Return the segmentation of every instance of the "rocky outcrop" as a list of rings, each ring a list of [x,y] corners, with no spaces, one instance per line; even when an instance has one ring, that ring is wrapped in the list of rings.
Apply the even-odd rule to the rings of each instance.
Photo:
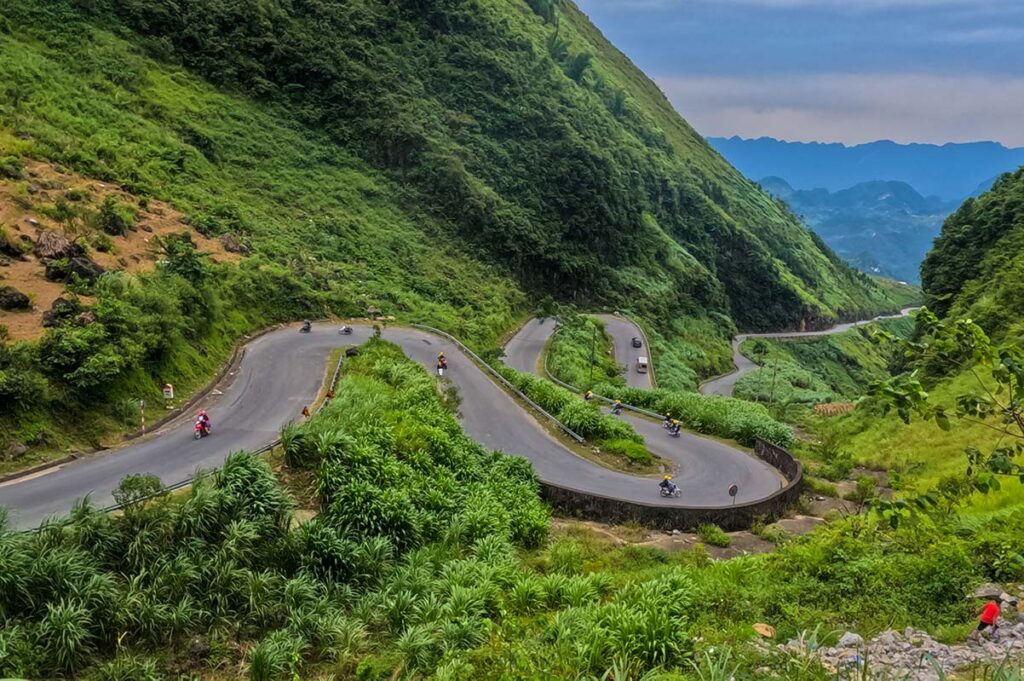
[[[249,246],[232,233],[221,235],[220,239],[221,243],[226,251],[246,255],[250,253],[250,249]]]
[[[42,325],[47,328],[57,326],[63,322],[76,316],[82,311],[81,305],[76,301],[60,297],[55,300],[52,305],[50,310],[44,312],[42,316]]]

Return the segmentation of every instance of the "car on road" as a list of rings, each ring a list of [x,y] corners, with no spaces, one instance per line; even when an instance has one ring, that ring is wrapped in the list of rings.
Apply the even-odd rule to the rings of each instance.
[[[642,374],[648,372],[648,359],[642,356],[637,358],[637,363],[636,368],[637,372]]]
[[[640,348],[642,347],[642,343],[641,339],[637,337],[633,337],[631,341],[632,347],[635,348]]]

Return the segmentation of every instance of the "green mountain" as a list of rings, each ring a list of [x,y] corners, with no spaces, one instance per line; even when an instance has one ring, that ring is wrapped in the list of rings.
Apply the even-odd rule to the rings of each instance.
[[[54,258],[47,271],[82,297],[46,331],[39,344],[0,355],[5,413],[28,409],[37,416],[19,419],[18,438],[69,428],[69,415],[50,425],[53,413],[108,406],[111,419],[143,395],[157,400],[164,381],[186,387],[202,384],[241,333],[276,321],[324,315],[364,315],[371,311],[445,327],[482,348],[491,347],[521,316],[549,297],[584,307],[629,308],[664,338],[663,362],[676,361],[679,377],[716,369],[734,324],[745,329],[814,326],[899,306],[892,293],[846,265],[778,203],[737,172],[677,115],[659,89],[601,36],[573,4],[540,0],[346,1],[227,0],[27,0],[6,8],[0,26],[0,153],[8,250],[43,272],[42,256],[17,255],[38,237],[27,223],[63,233],[86,258],[103,249],[131,273],[90,282],[88,263],[68,274],[70,257]],[[249,252],[237,264],[208,262],[187,242],[145,237],[132,226],[173,212],[203,236],[241,242]],[[42,309],[0,313],[13,339],[39,337]],[[113,214],[130,233],[99,234]],[[155,272],[134,272],[132,262],[150,256]],[[146,253],[130,252],[132,233],[146,241]],[[53,300],[41,290],[28,290],[30,300]]]
[[[920,264],[938,234],[945,219],[960,204],[923,196],[907,183],[898,181],[879,181],[863,182],[839,191],[831,192],[823,188],[808,190],[794,189],[781,177],[767,177],[760,181],[761,186],[771,194],[783,200],[832,248],[842,257],[862,271],[903,281],[918,283]]]
[[[661,312],[715,310],[730,313],[742,327],[788,326],[802,318],[848,316],[887,304],[883,296],[818,246],[812,237],[720,158],[671,108],[663,95],[588,23],[573,5],[548,2],[196,2],[89,2],[21,3],[9,17],[4,57],[34,58],[42,76],[18,84],[19,94],[3,113],[8,125],[49,113],[61,115],[38,145],[61,156],[144,190],[176,199],[167,184],[206,165],[222,168],[237,163],[248,125],[236,125],[232,137],[218,136],[208,113],[167,111],[168,102],[154,102],[164,78],[182,82],[195,76],[252,102],[304,137],[317,137],[322,155],[338,165],[372,167],[402,187],[394,202],[437,219],[443,232],[433,236],[515,278],[523,287],[582,302],[631,303]],[[128,115],[165,132],[162,148],[126,149],[130,136],[115,120],[101,121],[103,142],[73,129],[82,99],[116,99]],[[40,107],[57,73],[84,81],[85,88],[45,113]],[[243,224],[255,235],[262,230],[253,218]]]
[[[999,178],[989,191],[975,198],[969,198],[945,223],[941,234],[922,265],[922,285],[930,306],[940,315],[972,318],[991,334],[1000,338],[1009,331],[1020,328],[1024,315],[1024,168]]]

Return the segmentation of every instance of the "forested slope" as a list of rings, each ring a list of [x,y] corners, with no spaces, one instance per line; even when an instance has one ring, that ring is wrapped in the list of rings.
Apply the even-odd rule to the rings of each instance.
[[[8,21],[15,37],[32,36],[32,47],[79,75],[103,82],[95,97],[135,96],[152,86],[151,64],[129,65],[116,53],[99,58],[92,48],[115,31],[138,51],[162,63],[180,63],[216,86],[245,95],[320,134],[403,185],[403,202],[433,213],[445,225],[437,238],[464,243],[474,257],[498,265],[526,288],[581,302],[630,303],[656,312],[716,310],[729,313],[741,327],[764,328],[857,313],[887,305],[883,294],[840,263],[779,207],[733,170],[674,112],[659,91],[606,42],[571,4],[557,7],[548,1],[340,2],[69,2],[20,4]],[[130,162],[116,135],[104,146],[110,159],[82,150],[64,150],[83,165],[114,166],[117,179],[153,192],[161,188],[150,158]],[[184,143],[175,152],[217,165],[225,164],[239,140],[218,140],[192,125],[167,131]],[[33,113],[40,96],[30,84],[11,105],[10,114]],[[159,120],[160,112],[142,103],[136,115]]]
[[[1000,337],[1024,321],[1024,168],[1001,177],[989,192],[968,200],[945,223],[942,232],[922,266],[922,283],[931,307],[941,315],[973,318],[990,334]]]

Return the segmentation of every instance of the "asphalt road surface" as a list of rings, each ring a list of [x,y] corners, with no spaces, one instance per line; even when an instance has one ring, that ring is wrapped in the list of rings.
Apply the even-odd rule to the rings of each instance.
[[[638,373],[637,368],[638,357],[646,357],[650,362],[650,354],[647,346],[646,337],[639,327],[631,320],[617,315],[603,315],[594,315],[605,324],[605,328],[612,339],[616,362],[625,368],[624,375],[628,386],[643,389],[649,389],[653,387],[650,367],[646,373]],[[640,348],[634,348],[631,343],[634,337],[640,339],[642,344]]]
[[[726,444],[683,431],[678,438],[671,437],[661,424],[627,411],[620,415],[644,437],[647,449],[661,458],[673,462],[674,480],[683,490],[679,502],[689,506],[723,506],[732,503],[727,491],[731,484],[738,485],[737,503],[751,501],[771,495],[786,483],[777,470],[753,456]],[[540,357],[556,326],[553,319],[533,319],[526,323],[505,347],[505,363],[521,371],[540,374]],[[627,365],[629,359],[647,350],[631,348],[632,337],[644,338],[642,332],[630,319],[618,316],[599,315],[613,339],[617,362]],[[650,374],[636,374],[635,368],[625,374],[632,387],[651,388]]]
[[[825,330],[804,332],[780,332],[749,334],[742,334],[735,337],[732,342],[733,362],[737,369],[732,372],[705,382],[700,386],[700,391],[707,395],[732,396],[736,381],[760,367],[740,352],[740,347],[745,340],[755,338],[782,339],[794,339],[835,334],[844,332],[859,326],[868,324],[879,319],[888,319],[908,316],[916,307],[904,308],[899,314],[878,317],[849,323],[839,324]]]
[[[198,468],[218,467],[231,452],[256,449],[275,440],[282,426],[299,416],[303,407],[312,402],[323,384],[326,360],[334,347],[365,342],[373,332],[366,326],[355,326],[352,336],[338,335],[336,326],[318,323],[308,335],[292,327],[269,333],[249,343],[237,370],[218,389],[223,393],[196,407],[209,410],[213,428],[212,436],[194,441],[192,423],[188,415],[126,446],[0,484],[0,506],[8,507],[13,527],[30,528],[50,516],[66,514],[77,499],[87,496],[99,507],[112,503],[112,491],[126,474],[151,472],[168,485],[190,478]],[[384,331],[384,338],[401,346],[408,356],[434,371],[437,353],[443,351],[449,358],[448,378],[460,390],[461,420],[468,435],[487,447],[530,459],[541,481],[629,501],[685,506],[725,506],[732,503],[725,490],[734,482],[740,485],[739,503],[762,497],[782,487],[782,478],[763,463],[726,445],[687,434],[674,440],[656,424],[639,419],[635,423],[658,454],[667,442],[666,456],[680,465],[681,498],[660,499],[656,480],[609,470],[580,457],[558,441],[450,342],[415,329],[394,328]]]

